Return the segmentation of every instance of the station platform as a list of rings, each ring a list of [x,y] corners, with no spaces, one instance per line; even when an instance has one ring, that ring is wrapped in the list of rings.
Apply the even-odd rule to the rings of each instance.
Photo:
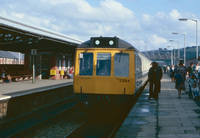
[[[165,74],[163,74],[163,78],[161,82],[161,91],[159,94],[159,98],[157,101],[153,99],[148,100],[149,93],[149,89],[148,84],[146,87],[137,102],[135,106],[133,107],[125,120],[115,136],[115,138],[157,138],[200,138],[200,108],[193,99],[190,99],[188,93],[187,95],[188,88],[184,91],[182,91],[181,98],[178,98],[178,92],[175,88],[175,83],[170,81],[172,80]]]
[[[0,84],[0,100],[3,100],[20,96],[22,96],[26,95],[43,91],[51,90],[52,89],[56,89],[61,87],[70,86],[68,85],[73,85],[73,79],[69,79],[55,80],[41,79],[43,80],[36,80],[36,82],[34,83],[32,83],[32,80],[26,81],[21,81],[17,82],[7,83]]]
[[[4,83],[0,84],[0,122],[23,115],[49,105],[56,103],[56,102],[64,100],[72,94],[73,79],[52,80],[44,79],[42,80],[38,80],[34,83],[33,84],[31,80],[27,81],[23,81],[8,83]]]

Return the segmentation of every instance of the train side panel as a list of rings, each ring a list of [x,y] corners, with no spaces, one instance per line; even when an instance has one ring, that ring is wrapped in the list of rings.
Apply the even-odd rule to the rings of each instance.
[[[136,80],[135,82],[136,90],[140,88],[140,87],[144,85],[144,84],[148,78],[148,72],[151,65],[149,64],[151,64],[151,60],[150,60],[145,56],[139,52],[136,51],[135,54],[135,80]]]

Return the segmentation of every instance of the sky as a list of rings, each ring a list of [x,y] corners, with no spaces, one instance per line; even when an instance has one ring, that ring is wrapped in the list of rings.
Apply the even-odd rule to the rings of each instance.
[[[47,29],[64,34],[70,37],[84,42],[90,39],[90,37],[99,37],[97,36],[111,37],[116,36],[130,43],[141,51],[152,50],[156,50],[159,48],[167,48],[167,46],[172,46],[167,49],[179,48],[184,48],[184,38],[182,34],[186,34],[186,46],[196,46],[196,22],[191,20],[185,21],[179,21],[180,18],[194,19],[198,21],[198,31],[199,33],[200,5],[200,0],[0,0],[0,16],[15,20],[24,23],[38,27],[42,27]],[[180,34],[176,35],[171,33],[176,32]],[[169,40],[176,40],[173,42],[169,42]]]

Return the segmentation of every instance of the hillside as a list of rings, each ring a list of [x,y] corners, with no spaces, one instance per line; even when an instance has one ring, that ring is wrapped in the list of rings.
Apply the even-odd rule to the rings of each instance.
[[[165,64],[170,64],[171,62],[171,54],[172,50],[168,50],[167,48],[161,49],[163,48],[159,48],[158,50],[145,51],[141,52],[148,57],[150,59],[154,61],[164,61],[167,63]],[[191,46],[193,47],[186,47],[186,60],[191,59],[196,57],[196,46]],[[180,59],[184,59],[184,48],[179,49],[180,51]],[[178,49],[175,49],[175,56],[177,60],[178,58]],[[200,47],[198,47],[198,51],[200,54]]]

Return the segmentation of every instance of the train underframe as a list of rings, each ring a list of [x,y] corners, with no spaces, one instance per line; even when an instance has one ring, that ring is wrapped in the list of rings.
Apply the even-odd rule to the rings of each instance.
[[[86,109],[87,108],[92,108],[94,106],[98,106],[96,105],[101,106],[101,105],[103,106],[107,105],[108,107],[108,105],[115,106],[120,106],[124,104],[126,104],[132,100],[133,100],[133,98],[137,95],[113,95],[97,94],[76,94],[84,105]]]

